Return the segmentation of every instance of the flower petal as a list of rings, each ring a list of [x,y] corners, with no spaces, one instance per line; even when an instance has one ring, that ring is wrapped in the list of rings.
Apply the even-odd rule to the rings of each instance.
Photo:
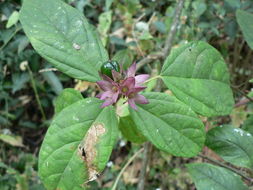
[[[149,102],[145,97],[145,96],[138,94],[136,94],[133,99],[134,99],[135,102],[141,104],[148,104]]]
[[[100,98],[102,100],[106,100],[104,99],[111,98],[113,96],[113,92],[111,91],[107,91],[103,92]]]
[[[138,86],[140,87],[135,87],[129,90],[127,94],[127,96],[133,93],[136,94],[139,92],[144,90],[145,89],[147,88],[145,87]]]
[[[103,108],[107,106],[112,105],[114,103],[111,98],[108,98],[108,100],[107,98],[101,106],[101,108]]]
[[[104,80],[109,82],[112,83],[113,81],[111,78],[106,75],[103,74],[99,72],[100,77]]]
[[[136,86],[143,84],[149,77],[149,75],[147,74],[143,74],[135,76],[135,80]]]
[[[112,72],[112,74],[114,81],[119,81],[121,78],[121,74],[118,72],[114,70],[110,71]]]
[[[100,88],[104,91],[107,91],[112,89],[113,85],[109,82],[104,80],[101,80],[96,82]]]
[[[135,62],[128,68],[127,73],[127,77],[134,77],[136,72],[136,63]]]
[[[137,110],[137,107],[134,101],[134,99],[128,99],[128,103],[132,109],[133,108],[135,110]]]
[[[122,84],[122,87],[127,87],[130,91],[130,89],[134,88],[135,84],[135,78],[134,77],[130,77],[126,79],[125,79]]]
[[[114,93],[113,92],[111,99],[112,97],[112,100],[115,104],[117,100],[119,95],[119,91],[118,91]]]

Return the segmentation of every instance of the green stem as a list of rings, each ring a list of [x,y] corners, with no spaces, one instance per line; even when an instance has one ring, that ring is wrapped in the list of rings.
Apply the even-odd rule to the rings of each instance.
[[[143,152],[144,148],[142,148],[132,156],[125,165],[120,172],[117,177],[113,186],[111,190],[116,190],[117,186],[118,183],[120,178],[126,169],[137,156],[142,152]]]
[[[36,100],[39,107],[39,109],[42,115],[43,120],[47,120],[46,119],[45,113],[41,104],[41,103],[38,93],[37,88],[35,84],[35,82],[32,71],[29,66],[28,64],[27,66],[27,70],[28,68],[29,75],[31,79],[31,82],[33,90],[35,94]]]
[[[151,78],[144,82],[144,83],[148,83],[153,80],[160,78],[163,78],[159,75],[155,76]]]
[[[0,51],[2,51],[2,50],[10,41],[16,34],[18,32],[22,29],[21,27],[17,27],[16,29],[5,43],[0,47]]]

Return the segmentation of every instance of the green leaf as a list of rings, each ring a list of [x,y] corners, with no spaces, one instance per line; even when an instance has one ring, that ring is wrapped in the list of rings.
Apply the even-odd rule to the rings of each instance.
[[[65,88],[60,94],[55,101],[55,112],[56,114],[60,112],[65,108],[69,106],[78,101],[83,100],[83,98],[82,94],[78,91],[74,89],[70,88]]]
[[[10,135],[4,134],[0,134],[0,140],[6,143],[16,147],[22,147],[24,146],[22,142],[22,138],[19,136]]]
[[[117,137],[117,127],[118,123],[114,108],[111,106],[104,109],[100,108],[101,104],[101,100],[94,98],[89,98],[78,102],[77,102],[69,106],[60,112],[54,119],[48,130],[41,148],[39,156],[39,174],[45,186],[49,190],[74,190],[83,190],[85,185],[89,181],[94,180],[102,172],[108,161]]]
[[[159,149],[177,156],[191,157],[196,155],[202,148],[205,140],[205,133],[204,128],[202,123],[195,113],[191,109],[191,108],[179,101],[175,98],[166,94],[162,93],[156,93],[152,92],[142,94],[149,100],[149,104],[138,105],[138,110],[136,111],[130,108],[130,114],[137,127],[142,134],[149,140]]]
[[[252,134],[250,135],[253,135],[253,115],[250,115],[244,122],[242,126],[242,129]]]
[[[107,42],[108,34],[107,34],[110,28],[112,21],[112,11],[108,11],[106,12],[102,12],[104,13],[100,14],[98,20],[99,18],[98,30],[101,36],[102,41],[104,46],[105,46]]]
[[[42,72],[42,75],[44,78],[52,88],[53,91],[58,95],[62,92],[63,88],[62,84],[58,77],[56,76],[54,72],[50,71],[45,71],[47,72]]]
[[[132,51],[128,49],[125,49],[121,50],[117,51],[117,52],[112,59],[113,60],[118,61],[118,63],[123,65],[124,69],[126,69],[133,63],[133,59],[134,59]]]
[[[198,42],[192,42],[175,49],[173,49],[169,57],[165,61],[161,74],[164,82],[177,98],[190,106],[193,110],[201,115],[207,116],[226,115],[231,112],[234,103],[232,91],[229,85],[229,74],[225,63],[219,52],[215,48],[204,42],[200,41]]]
[[[252,50],[253,48],[253,14],[251,14],[245,11],[241,10],[237,10],[236,13],[236,18],[239,25],[243,33],[243,35],[247,43],[250,47]]]
[[[119,128],[123,136],[128,140],[134,143],[142,143],[146,141],[146,139],[140,132],[130,116],[125,116],[127,117],[121,117],[120,120],[119,124]]]
[[[187,165],[188,171],[189,171],[198,190],[230,190],[228,189],[235,190],[246,190],[248,189],[242,181],[239,176],[227,169],[209,164],[205,163],[197,163],[193,164],[189,164]]]
[[[58,69],[71,77],[92,82],[99,80],[98,71],[103,62],[108,61],[108,56],[96,32],[83,15],[79,11],[59,0],[25,0],[20,13],[20,19],[25,32],[37,52],[51,63]]]
[[[10,15],[10,16],[6,25],[6,28],[10,28],[11,27],[17,23],[19,19],[19,12],[15,11]]]
[[[12,92],[13,94],[18,91],[22,89],[29,80],[30,79],[28,73],[13,73],[12,76],[12,81],[13,83],[12,88]]]
[[[219,155],[226,161],[238,166],[245,167],[253,169],[253,138],[251,134],[246,132],[241,129],[225,125],[227,126],[224,126],[216,127],[208,131],[207,136],[206,145],[214,151]]]

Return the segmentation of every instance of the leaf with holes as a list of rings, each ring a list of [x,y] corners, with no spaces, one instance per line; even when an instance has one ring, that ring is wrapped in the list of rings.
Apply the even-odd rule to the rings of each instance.
[[[203,163],[198,163],[194,164],[188,164],[187,167],[194,182],[198,190],[249,190],[246,186],[242,181],[239,176],[227,169],[209,164]]]
[[[214,151],[219,155],[225,160],[232,163],[232,164],[237,165],[243,167],[247,167],[253,169],[253,138],[251,134],[241,129],[232,127],[233,126],[226,125],[224,126],[216,127],[208,131],[206,145]]]
[[[165,62],[161,73],[163,80],[167,86],[177,98],[188,105],[196,112],[202,115],[206,116],[225,115],[231,112],[234,103],[232,91],[229,85],[229,74],[225,63],[222,57],[218,51],[207,43],[199,41],[200,42],[195,42],[189,43],[173,50]]]
[[[108,56],[96,32],[83,15],[79,11],[59,0],[25,0],[22,7],[20,15],[20,20],[26,34],[37,52],[51,63],[58,69],[71,77],[92,82],[99,80],[98,70],[104,61],[108,60]]]
[[[56,99],[55,104],[55,112],[56,114],[63,110],[65,108],[78,101],[83,100],[83,98],[82,94],[78,91],[72,88],[65,88],[61,93]]]
[[[205,140],[205,132],[204,127],[201,121],[197,116],[191,109],[191,108],[179,101],[175,98],[166,94],[152,92],[154,93],[148,93],[142,94],[149,100],[149,104],[140,104],[137,111],[130,109],[130,114],[137,127],[142,134],[149,140],[159,149],[172,154],[176,156],[191,157],[196,155],[202,148]]]
[[[100,108],[101,104],[100,100],[93,98],[88,98],[75,103],[62,110],[54,119],[48,130],[41,148],[39,156],[39,174],[45,186],[49,190],[55,190],[59,189],[64,190],[83,190],[85,185],[89,181],[93,180],[101,173],[109,159],[112,150],[118,133],[117,127],[118,123],[114,108],[111,106],[104,109]]]

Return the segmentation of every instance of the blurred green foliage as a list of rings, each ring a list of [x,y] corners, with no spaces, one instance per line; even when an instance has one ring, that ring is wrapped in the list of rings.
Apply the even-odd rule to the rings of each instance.
[[[21,0],[0,0],[0,131],[0,135],[8,135],[15,142],[21,139],[22,147],[0,139],[0,190],[7,190],[15,189],[22,190],[40,190],[44,189],[37,175],[37,157],[38,151],[54,111],[53,104],[56,97],[64,88],[73,87],[79,88],[80,83],[57,71],[48,71],[52,66],[40,57],[32,48],[17,19],[21,4]],[[175,0],[164,1],[160,0],[92,0],[63,0],[75,7],[85,15],[91,23],[97,27],[104,44],[108,50],[110,57],[128,65],[158,51],[163,47],[165,39],[171,25],[176,4]],[[236,20],[235,15],[237,9],[241,9],[253,14],[253,2],[249,0],[226,0],[222,1],[194,0],[186,0],[180,21],[179,29],[174,42],[175,46],[193,40],[202,40],[207,41],[214,46],[223,54],[231,73],[231,80],[235,90],[234,92],[237,100],[246,94],[252,94],[253,84],[248,81],[253,78],[253,53],[245,42]],[[155,153],[152,158],[148,181],[148,189],[162,188],[167,189],[187,189],[193,186],[189,177],[184,171],[183,163],[189,162],[185,159],[177,159],[153,149]],[[98,181],[90,183],[91,189],[109,189],[126,160],[140,145],[123,144],[121,139],[111,158],[114,164],[106,169],[102,178]],[[130,168],[126,173],[127,177],[123,177],[119,184],[119,190],[128,190],[135,189],[139,174],[131,173]],[[243,107],[247,120],[238,123],[244,123],[243,128],[252,132],[252,104],[247,107]],[[160,59],[140,69],[144,72],[155,75],[161,66]],[[83,96],[93,96],[97,88],[93,85],[82,82]],[[35,87],[47,119],[43,120],[35,95],[35,91],[32,82],[32,77],[35,82]],[[232,117],[236,117],[236,110],[230,118],[216,118],[210,121],[211,125],[230,121]],[[140,159],[137,159],[133,164],[136,169],[140,168]],[[153,86],[148,89],[153,90]],[[28,65],[31,71],[28,70]]]

